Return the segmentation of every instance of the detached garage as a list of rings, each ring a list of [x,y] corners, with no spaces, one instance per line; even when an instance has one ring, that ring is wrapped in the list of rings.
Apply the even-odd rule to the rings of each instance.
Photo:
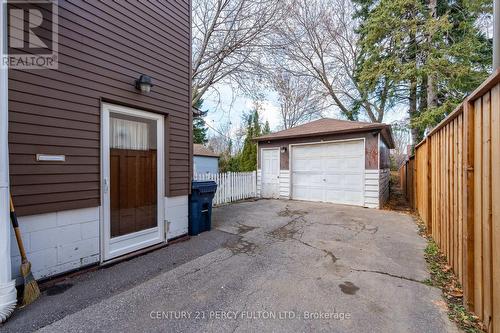
[[[356,122],[333,119],[321,119],[300,126],[256,138],[258,145],[257,189],[261,197],[327,202],[377,208],[381,207],[389,196],[389,149],[395,148],[389,124]]]

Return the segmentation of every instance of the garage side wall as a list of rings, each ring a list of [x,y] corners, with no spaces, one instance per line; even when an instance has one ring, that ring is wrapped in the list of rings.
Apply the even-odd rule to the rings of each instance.
[[[379,170],[373,170],[365,169],[365,197],[364,206],[370,208],[379,208],[379,204],[380,182],[380,177]]]
[[[390,164],[389,149],[387,145],[380,135],[379,144],[380,171],[379,176],[379,197],[380,207],[384,205],[384,203],[388,200],[389,196],[389,190],[390,186],[389,182],[390,178]]]
[[[305,143],[317,143],[342,140],[355,139],[365,139],[365,193],[364,206],[371,208],[379,208],[381,204],[380,202],[382,185],[381,187],[382,174],[379,170],[380,155],[379,142],[379,136],[378,132],[368,132],[364,133],[358,133],[329,135],[310,137],[294,138],[278,140],[259,142],[258,145],[257,191],[260,197],[261,181],[261,148],[268,148],[287,147],[286,152],[280,152],[280,199],[290,199],[291,180],[290,169],[290,153],[291,145]]]

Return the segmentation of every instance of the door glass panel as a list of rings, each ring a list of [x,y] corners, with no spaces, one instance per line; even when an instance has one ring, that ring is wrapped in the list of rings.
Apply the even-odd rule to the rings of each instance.
[[[121,236],[147,229],[157,227],[157,129],[156,121],[111,112],[110,117],[110,195],[111,237]]]

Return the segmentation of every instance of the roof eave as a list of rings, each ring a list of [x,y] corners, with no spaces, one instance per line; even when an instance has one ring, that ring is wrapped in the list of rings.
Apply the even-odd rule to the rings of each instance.
[[[395,149],[395,144],[392,133],[392,129],[390,125],[386,125],[386,127],[385,128],[381,130],[382,136],[384,136],[387,143],[389,149]]]
[[[193,156],[206,157],[220,158],[220,156],[219,155],[215,155],[199,154],[195,154],[194,152]]]
[[[380,125],[369,126],[351,129],[339,130],[322,132],[302,134],[298,134],[282,136],[277,137],[269,136],[268,137],[264,136],[259,137],[252,139],[257,142],[268,141],[284,140],[286,139],[306,137],[312,137],[325,135],[340,134],[351,133],[370,132],[376,130],[382,130],[389,126],[385,124],[378,124]],[[394,144],[392,140],[392,135],[388,135],[393,146]]]

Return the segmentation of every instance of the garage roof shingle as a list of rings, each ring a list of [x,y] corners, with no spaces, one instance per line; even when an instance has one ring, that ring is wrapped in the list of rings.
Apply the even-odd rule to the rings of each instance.
[[[390,125],[385,124],[342,120],[329,118],[324,118],[317,120],[302,125],[267,135],[265,135],[255,138],[256,141],[264,141],[282,139],[313,136],[320,135],[340,133],[359,132],[374,130],[382,130],[390,149],[394,145],[390,129]]]
[[[215,157],[219,157],[219,155],[208,148],[200,144],[194,144],[193,147],[193,155],[196,156],[202,156]]]

